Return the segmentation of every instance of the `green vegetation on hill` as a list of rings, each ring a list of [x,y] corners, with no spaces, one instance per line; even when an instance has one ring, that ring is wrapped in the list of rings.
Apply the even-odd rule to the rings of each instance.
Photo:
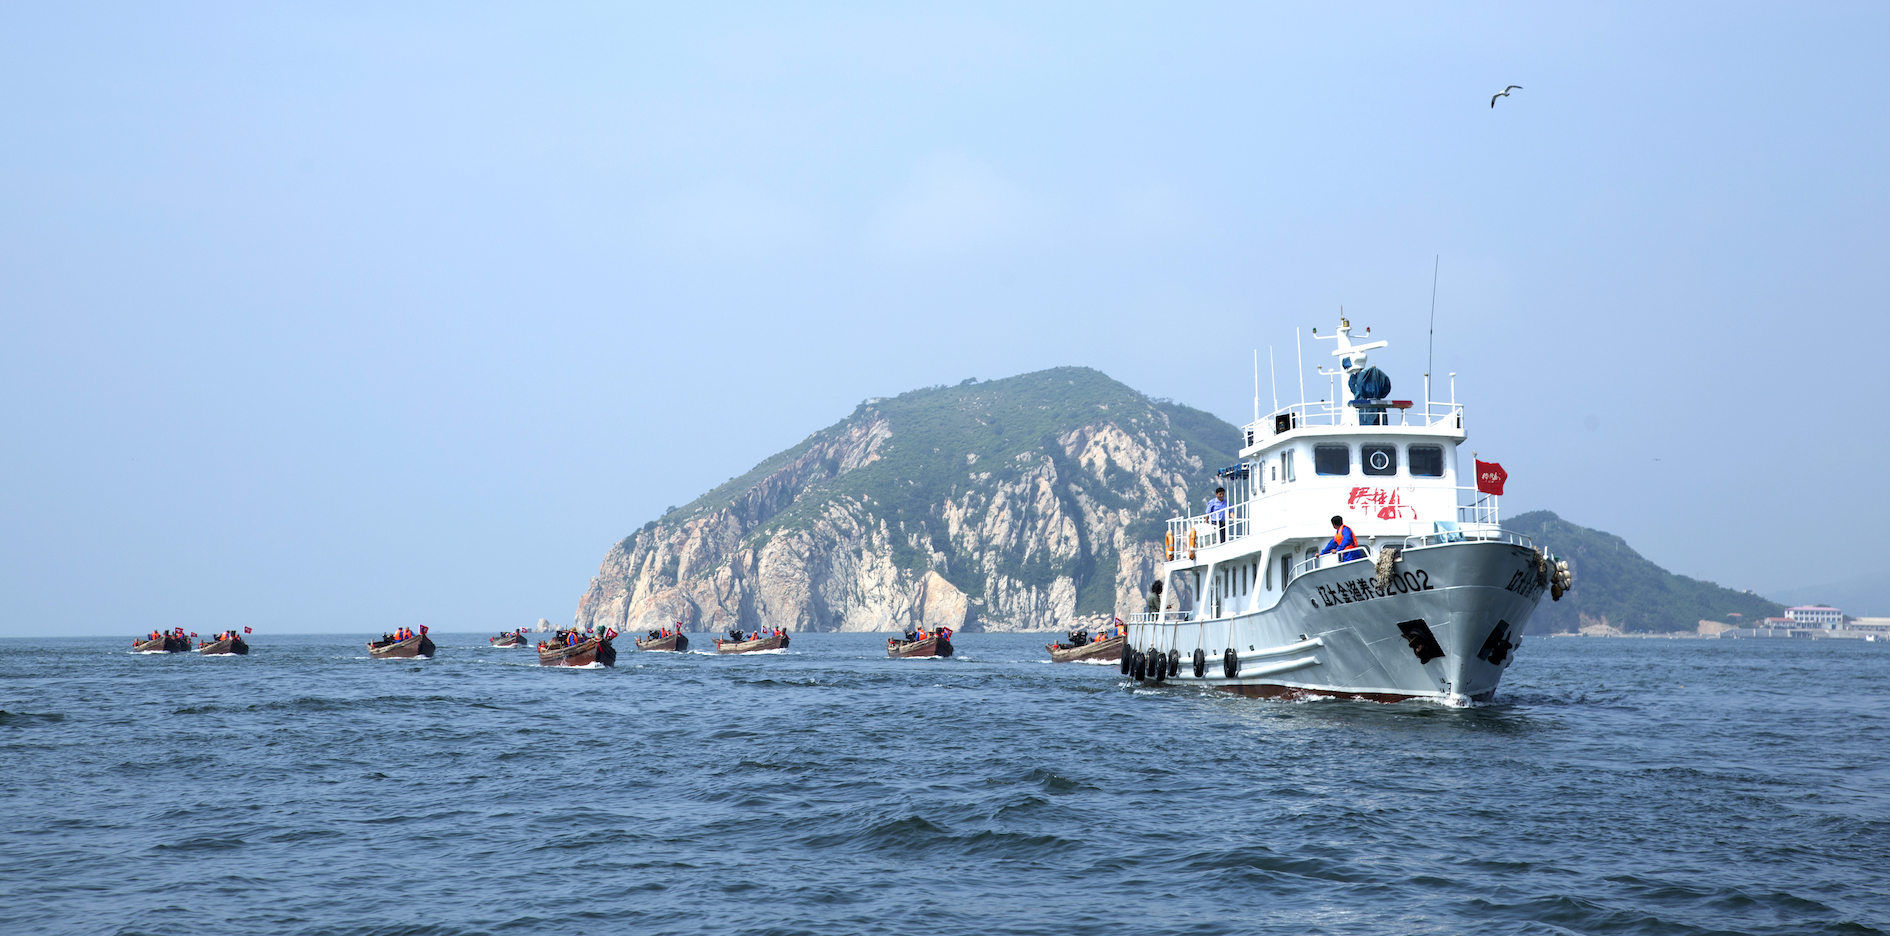
[[[1530,632],[1573,632],[1583,625],[1607,623],[1624,631],[1664,632],[1693,631],[1701,620],[1756,622],[1783,613],[1782,606],[1760,596],[1670,573],[1636,553],[1621,537],[1570,523],[1547,511],[1535,511],[1504,520],[1503,527],[1532,536],[1537,544],[1568,560],[1575,577],[1573,591],[1559,602],[1544,600],[1531,620]],[[1743,618],[1728,618],[1729,613],[1739,613]]]
[[[1202,463],[1201,483],[1211,486],[1211,471],[1237,461],[1238,429],[1204,411],[1148,397],[1098,371],[1083,367],[1062,367],[1004,379],[924,388],[888,398],[865,401],[851,415],[702,496],[669,519],[680,519],[726,506],[767,476],[827,439],[839,438],[854,428],[883,418],[892,429],[875,462],[818,483],[754,532],[753,543],[809,525],[837,501],[860,504],[893,534],[893,561],[914,573],[932,567],[973,598],[981,596],[985,579],[951,542],[938,511],[949,500],[963,501],[971,489],[1000,487],[1052,462],[1059,482],[1051,489],[1069,515],[1079,516],[1073,486],[1104,508],[1139,511],[1130,496],[1138,491],[1140,479],[1111,465],[1101,485],[1066,457],[1058,438],[1078,428],[1110,420],[1129,432],[1141,429],[1177,440]],[[1096,549],[1085,540],[1074,559],[1054,560],[1046,550],[998,556],[996,571],[1028,586],[1045,586],[1061,575],[1078,583],[1078,613],[1106,612],[1114,608],[1115,549]],[[1164,517],[1142,516],[1128,535],[1149,542],[1160,539]],[[927,556],[945,558],[941,568]]]

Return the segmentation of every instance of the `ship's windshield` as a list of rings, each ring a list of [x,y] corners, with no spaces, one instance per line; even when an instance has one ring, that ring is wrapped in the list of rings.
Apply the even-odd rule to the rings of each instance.
[[[1348,445],[1322,444],[1314,447],[1315,472],[1320,475],[1348,475],[1350,471],[1350,451]]]
[[[1429,445],[1413,445],[1408,448],[1409,470],[1411,475],[1421,477],[1442,477],[1444,473],[1443,451],[1441,446]]]

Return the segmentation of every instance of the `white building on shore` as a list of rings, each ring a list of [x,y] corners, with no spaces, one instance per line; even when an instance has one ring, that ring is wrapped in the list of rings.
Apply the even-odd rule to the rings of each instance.
[[[1843,626],[1843,614],[1840,609],[1826,606],[1811,605],[1786,608],[1786,617],[1799,627],[1818,627],[1826,629],[1837,629]]]

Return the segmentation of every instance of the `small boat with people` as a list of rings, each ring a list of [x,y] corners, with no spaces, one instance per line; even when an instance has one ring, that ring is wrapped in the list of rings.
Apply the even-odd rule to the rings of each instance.
[[[888,638],[887,653],[890,658],[918,658],[951,657],[954,651],[951,639],[953,633],[950,628],[941,628],[936,631],[929,631],[923,628],[914,628],[905,632],[903,641],[900,637]]]
[[[1065,641],[1046,645],[1052,661],[1057,663],[1068,662],[1119,663],[1127,638],[1127,627],[1118,617],[1111,628],[1094,635],[1090,634],[1087,629],[1076,629],[1069,632]]]
[[[688,648],[688,638],[682,631],[682,622],[677,622],[673,627],[664,627],[650,630],[646,638],[637,638],[634,642],[637,650],[659,652],[686,652]]]
[[[401,627],[389,634],[384,634],[381,640],[367,642],[367,648],[370,656],[377,659],[397,658],[401,659],[422,658],[431,658],[437,648],[427,635],[428,628],[423,626],[417,631]]]
[[[135,638],[133,642],[133,652],[142,653],[176,653],[189,652],[192,648],[190,639],[180,626],[170,632],[154,631],[144,638]]]
[[[745,633],[738,629],[731,630],[726,638],[717,638],[715,642],[718,654],[740,654],[785,649],[789,646],[790,639],[787,630],[779,628],[770,630]]]
[[[216,634],[209,640],[200,641],[196,651],[201,655],[207,656],[230,655],[247,655],[250,649],[242,637],[233,629]]]
[[[617,634],[612,628],[599,633],[574,629],[562,630],[554,632],[552,639],[539,642],[537,650],[541,666],[584,667],[595,665],[614,666],[616,652],[612,643]]]
[[[514,648],[525,647],[529,645],[524,627],[515,631],[503,633],[495,637],[488,638],[491,645],[495,648]]]

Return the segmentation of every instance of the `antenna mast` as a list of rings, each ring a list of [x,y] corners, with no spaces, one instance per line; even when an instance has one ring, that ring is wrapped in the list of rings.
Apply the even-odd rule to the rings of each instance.
[[[1438,273],[1441,255],[1434,255],[1434,268],[1433,291],[1431,303],[1429,336],[1427,347],[1427,365],[1425,373],[1425,412],[1427,425],[1429,421],[1430,407],[1430,380],[1434,356],[1434,337],[1435,307]]]
[[[1257,359],[1257,348],[1253,350],[1253,360],[1254,394],[1253,401],[1254,421],[1258,422],[1260,417],[1259,408],[1259,393]]]
[[[1434,355],[1435,303],[1439,268],[1441,255],[1435,255],[1434,260],[1434,269],[1433,292],[1431,303],[1430,317],[1429,344],[1427,348],[1427,366],[1425,374],[1427,378],[1431,373]]]
[[[1296,327],[1296,352],[1298,360],[1299,386],[1303,418],[1306,401],[1304,383],[1303,360],[1303,347],[1300,336],[1300,329]]]
[[[1269,358],[1270,386],[1272,394],[1273,406],[1273,411],[1277,412],[1279,409],[1277,394],[1277,371],[1274,362],[1273,346],[1269,346]]]

